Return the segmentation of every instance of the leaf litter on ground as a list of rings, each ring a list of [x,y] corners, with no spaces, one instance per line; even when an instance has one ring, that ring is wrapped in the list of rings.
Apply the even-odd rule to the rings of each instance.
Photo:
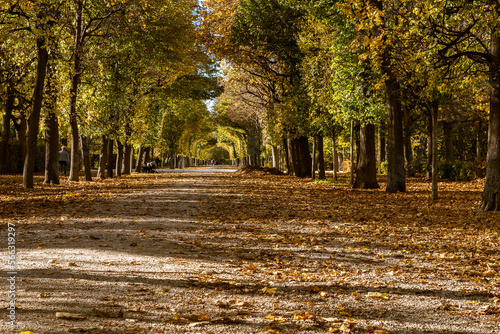
[[[406,194],[388,194],[381,190],[353,190],[346,185],[346,174],[337,182],[314,183],[308,180],[253,171],[239,174],[179,174],[135,175],[96,182],[64,182],[57,186],[41,185],[42,176],[37,176],[35,189],[23,190],[19,176],[0,176],[0,195],[3,222],[15,222],[20,246],[19,266],[23,289],[19,291],[19,309],[21,327],[39,333],[71,332],[83,328],[106,328],[115,333],[197,333],[201,331],[217,333],[396,333],[442,332],[493,333],[498,331],[500,318],[497,305],[500,295],[499,213],[477,213],[483,182],[440,182],[440,200],[430,201],[430,184],[426,179],[410,178]],[[70,317],[55,316],[56,312],[78,315],[78,327]],[[118,317],[108,310],[124,310]],[[6,305],[0,305],[2,316],[7,313]],[[44,294],[43,302],[33,297]]]

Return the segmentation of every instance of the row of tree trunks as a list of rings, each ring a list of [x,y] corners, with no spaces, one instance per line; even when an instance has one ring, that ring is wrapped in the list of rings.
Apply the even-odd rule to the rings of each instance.
[[[15,99],[14,90],[10,82],[7,86],[7,95],[4,108],[5,112],[3,117],[2,128],[2,132],[0,142],[0,172],[5,173],[10,172],[10,162],[9,151],[10,129],[10,125],[12,114],[14,107],[14,103]]]

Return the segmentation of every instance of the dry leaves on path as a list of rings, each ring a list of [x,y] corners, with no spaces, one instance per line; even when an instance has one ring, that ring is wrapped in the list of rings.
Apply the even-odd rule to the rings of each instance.
[[[474,211],[480,199],[481,182],[442,182],[439,202],[429,201],[430,186],[426,180],[409,178],[407,194],[386,194],[383,190],[365,191],[349,189],[344,182],[316,183],[291,177],[260,174],[183,174],[136,175],[100,182],[64,183],[59,186],[38,186],[31,190],[21,190],[18,176],[0,176],[0,196],[4,222],[15,223],[19,254],[18,262],[19,282],[18,300],[19,328],[39,334],[76,332],[85,328],[98,333],[100,328],[111,333],[397,333],[496,333],[500,322],[498,303],[500,296],[499,214]],[[83,317],[55,317],[56,311]],[[0,317],[7,316],[6,304],[1,304]],[[9,330],[5,324],[0,324],[0,331]]]

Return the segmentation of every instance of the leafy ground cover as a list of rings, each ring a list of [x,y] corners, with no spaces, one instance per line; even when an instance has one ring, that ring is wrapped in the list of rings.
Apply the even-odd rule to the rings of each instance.
[[[7,223],[15,224],[17,253],[17,327],[7,325],[8,287],[3,278],[0,307],[0,331],[7,334],[28,331],[35,333],[352,333],[498,333],[500,329],[500,255],[498,251],[500,213],[477,213],[483,182],[442,182],[439,202],[430,201],[430,186],[426,179],[410,178],[406,194],[387,194],[382,190],[354,190],[347,187],[344,174],[338,182],[318,182],[260,173],[189,173],[136,175],[99,182],[63,183],[59,186],[43,186],[39,175],[35,189],[22,190],[19,176],[0,176],[0,209],[2,213],[1,268],[5,278],[7,251]]]

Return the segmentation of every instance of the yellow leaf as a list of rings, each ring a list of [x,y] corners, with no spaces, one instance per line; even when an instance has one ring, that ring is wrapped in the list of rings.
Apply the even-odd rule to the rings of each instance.
[[[261,290],[261,291],[268,294],[275,294],[277,290],[277,288],[270,288],[266,287]]]
[[[372,298],[382,299],[387,300],[389,298],[387,293],[373,292],[368,292],[367,297]]]

